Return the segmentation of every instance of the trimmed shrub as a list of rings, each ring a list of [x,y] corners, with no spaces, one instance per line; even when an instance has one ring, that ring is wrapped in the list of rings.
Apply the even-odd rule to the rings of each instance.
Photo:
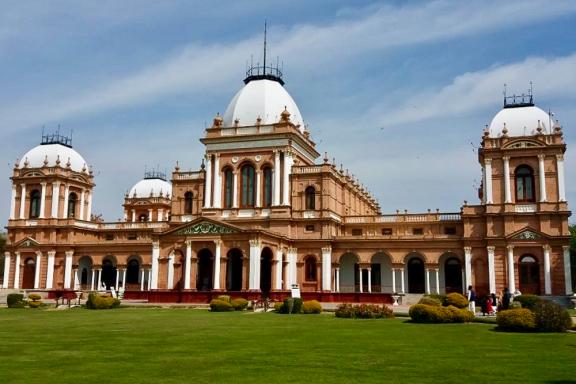
[[[276,302],[274,305],[274,311],[278,313],[284,313],[282,312],[284,308],[284,303],[282,302]]]
[[[23,301],[24,295],[22,294],[13,293],[7,295],[7,306],[10,308],[24,308],[25,304],[24,299]]]
[[[28,295],[28,300],[35,301],[40,301],[42,299],[41,295],[36,293],[31,293],[33,294]]]
[[[38,308],[42,306],[43,306],[43,302],[41,300],[41,295],[36,293],[31,293],[33,294],[28,295],[28,301],[27,303],[30,308]]]
[[[425,297],[437,300],[439,301],[441,305],[446,305],[446,295],[444,294],[430,294],[423,296]]]
[[[41,301],[29,301],[28,304],[29,307],[32,308],[39,308],[43,306],[43,302]]]
[[[223,312],[234,311],[234,307],[228,302],[223,300],[216,299],[212,299],[210,303],[210,308],[212,312]]]
[[[497,313],[497,319],[496,319],[499,329],[516,332],[525,332],[534,330],[536,326],[536,317],[534,313],[528,309],[524,308],[520,308],[518,309],[514,309],[504,310]]]
[[[442,301],[439,301],[441,300],[433,297],[425,296],[419,300],[418,304],[421,304],[435,306],[442,306]]]
[[[415,304],[410,307],[409,311],[409,315],[412,319],[412,321],[419,323],[440,323],[447,322],[447,318],[450,316],[450,312],[443,307],[439,306],[434,306],[422,304]]]
[[[468,306],[468,301],[466,297],[461,294],[457,293],[448,293],[450,294],[446,295],[446,299],[444,305],[449,306],[453,306],[459,308],[467,308]]]
[[[303,301],[301,298],[294,298],[293,301],[293,306],[292,313],[299,314],[297,313],[302,313],[302,309]]]
[[[522,304],[521,303],[516,301],[512,301],[509,306],[509,309],[515,309],[522,308]]]
[[[537,303],[533,309],[535,315],[536,329],[543,332],[564,332],[572,327],[572,321],[570,315],[567,310],[558,304],[550,301],[542,301]]]
[[[470,311],[466,309],[460,308],[458,308],[454,306],[447,306],[446,309],[450,314],[450,322],[457,323],[463,323],[472,322],[475,318],[474,314]]]
[[[242,311],[246,309],[248,305],[248,301],[246,299],[240,298],[235,298],[237,299],[232,299],[230,303],[235,311]]]
[[[394,318],[394,314],[392,310],[388,307],[384,305],[383,306],[368,304],[353,305],[351,304],[340,304],[337,308],[335,313],[336,317],[345,318],[360,318],[364,319],[379,318]]]
[[[120,300],[117,299],[110,296],[102,296],[96,293],[91,293],[88,297],[86,304],[86,308],[91,309],[111,309],[116,308],[120,306]]]
[[[228,295],[221,295],[217,297],[217,300],[225,301],[226,302],[231,303],[231,297]]]
[[[514,302],[518,302],[521,304],[522,308],[533,310],[537,304],[542,302],[542,299],[538,296],[530,294],[523,294],[525,295],[521,295],[514,298]]]
[[[341,318],[353,318],[354,316],[354,310],[352,305],[350,304],[342,304],[337,307],[337,308],[335,312],[335,316]]]
[[[322,307],[320,303],[316,300],[309,300],[311,301],[307,301],[303,302],[302,309],[302,313],[307,314],[320,314],[322,311]]]

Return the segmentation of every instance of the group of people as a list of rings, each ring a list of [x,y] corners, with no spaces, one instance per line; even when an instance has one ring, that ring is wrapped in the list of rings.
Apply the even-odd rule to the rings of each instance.
[[[484,316],[488,316],[495,315],[497,311],[505,310],[510,308],[510,304],[514,297],[507,287],[504,291],[500,291],[497,296],[494,292],[485,296],[480,299],[481,310]],[[476,309],[476,301],[478,300],[474,288],[470,285],[468,288],[467,296],[469,303],[469,310],[475,313]],[[520,295],[518,291],[514,293]]]

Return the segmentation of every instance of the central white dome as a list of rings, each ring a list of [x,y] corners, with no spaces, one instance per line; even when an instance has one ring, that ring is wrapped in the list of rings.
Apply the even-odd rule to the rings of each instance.
[[[508,137],[528,136],[535,135],[539,124],[542,129],[542,133],[547,134],[552,133],[550,116],[544,110],[532,105],[519,107],[505,108],[496,114],[489,127],[490,137],[495,138],[501,136],[505,123]]]
[[[40,168],[44,166],[46,161],[46,166],[52,167],[57,165],[57,161],[59,161],[59,166],[65,168],[69,161],[71,170],[78,172],[87,172],[87,164],[83,157],[76,151],[70,147],[57,143],[53,143],[51,144],[42,144],[33,148],[24,154],[20,162],[21,168],[26,162],[28,168]]]
[[[146,178],[136,183],[131,189],[129,193],[128,197],[132,198],[133,197],[141,198],[154,197],[160,197],[160,193],[164,197],[170,197],[172,193],[172,184],[160,178]]]
[[[261,118],[261,124],[273,124],[279,122],[281,113],[286,108],[291,115],[290,119],[293,124],[300,125],[300,130],[304,129],[303,119],[297,105],[289,94],[279,82],[267,79],[251,80],[235,95],[227,108],[223,118],[223,123],[225,127],[233,126],[237,119],[240,126],[250,126],[255,125],[258,118]]]

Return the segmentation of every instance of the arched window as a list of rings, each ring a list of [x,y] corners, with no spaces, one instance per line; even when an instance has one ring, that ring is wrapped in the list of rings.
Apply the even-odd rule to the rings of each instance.
[[[269,167],[265,167],[263,170],[263,207],[270,207],[272,204],[272,169]]]
[[[192,192],[189,191],[185,193],[184,198],[184,213],[187,214],[192,214],[192,206],[193,196]]]
[[[148,220],[148,216],[145,214],[140,214],[139,217],[138,221],[139,220],[141,222],[149,221]]]
[[[140,265],[139,261],[136,259],[132,259],[128,262],[127,269],[126,280],[125,284],[138,284],[139,280],[140,270],[139,272]]]
[[[317,269],[316,260],[314,256],[308,256],[305,260],[305,281],[316,281],[317,279]]]
[[[224,208],[231,208],[233,203],[233,180],[234,176],[232,170],[228,167],[224,172]]]
[[[255,173],[254,168],[250,165],[244,165],[241,169],[241,207],[246,208],[250,208],[254,207],[255,203],[255,190],[254,185]]]
[[[526,165],[523,165],[516,168],[515,172],[516,190],[516,202],[535,202],[534,183],[534,179],[533,172],[532,168]]]
[[[308,210],[314,210],[315,208],[315,188],[311,186],[310,186],[305,189],[305,209]]]
[[[40,215],[40,192],[37,190],[33,190],[30,194],[30,200],[29,217],[32,218],[38,218]],[[24,205],[24,200],[23,203]]]
[[[74,218],[76,215],[76,209],[77,197],[76,193],[73,192],[69,194],[68,205],[67,210],[68,208],[68,218]]]

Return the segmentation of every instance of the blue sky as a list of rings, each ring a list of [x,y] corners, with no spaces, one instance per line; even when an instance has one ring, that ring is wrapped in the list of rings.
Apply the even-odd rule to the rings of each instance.
[[[361,180],[379,201],[384,214],[406,209],[412,212],[438,209],[457,212],[465,199],[476,204],[480,172],[476,151],[484,127],[501,108],[503,84],[507,82],[509,92],[523,93],[533,81],[536,104],[547,111],[550,107],[563,126],[568,149],[566,157],[567,201],[576,201],[576,157],[574,128],[576,124],[576,2],[572,1],[363,1],[297,1],[283,2],[102,0],[98,1],[1,1],[0,21],[0,187],[0,218],[7,222],[10,199],[10,177],[14,161],[40,142],[42,126],[53,131],[60,124],[64,132],[74,130],[74,146],[94,168],[96,184],[93,211],[111,222],[121,217],[124,193],[142,177],[146,166],[172,171],[177,159],[183,169],[198,169],[204,151],[198,140],[217,112],[223,113],[233,95],[241,86],[247,59],[261,60],[263,20],[269,20],[269,56],[283,60],[286,87],[299,106],[320,152],[327,151]]]

